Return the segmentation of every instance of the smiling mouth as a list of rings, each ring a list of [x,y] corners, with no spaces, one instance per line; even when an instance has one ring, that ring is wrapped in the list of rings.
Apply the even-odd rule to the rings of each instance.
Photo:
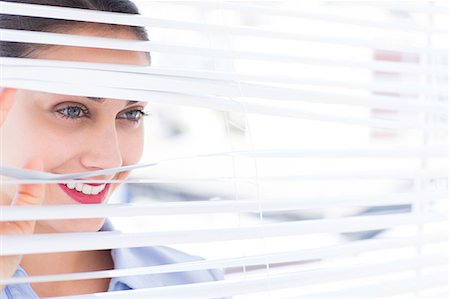
[[[95,204],[102,203],[106,196],[107,195],[110,184],[88,184],[75,182],[71,182],[67,184],[58,184],[61,189],[73,199],[78,202],[84,204]]]

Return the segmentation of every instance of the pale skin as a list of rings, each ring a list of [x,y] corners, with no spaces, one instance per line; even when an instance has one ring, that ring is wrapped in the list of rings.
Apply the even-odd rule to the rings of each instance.
[[[5,88],[0,93],[0,122],[2,165],[39,170],[55,173],[71,173],[111,168],[137,163],[142,155],[144,130],[142,122],[142,112],[145,107],[145,102],[132,102],[109,99],[95,99],[83,97],[66,96],[25,90]],[[40,254],[20,256],[0,256],[1,268],[0,277],[11,277],[19,264],[30,275],[38,275],[80,272],[113,269],[114,265],[109,250]],[[148,57],[142,52],[124,51],[76,47],[52,46],[36,53],[36,57],[46,59],[137,65],[149,65]],[[0,192],[1,205],[52,205],[79,204],[70,197],[56,184],[41,185],[3,186]],[[0,235],[18,234],[80,232],[94,232],[100,230],[105,218],[90,219],[56,220],[0,222]],[[73,295],[107,291],[110,279],[97,279],[62,282],[38,283],[30,284],[39,297]],[[99,27],[78,29],[70,33],[130,39],[138,39],[130,30],[105,30]],[[128,176],[127,172],[114,175],[91,177],[98,180],[124,179]],[[105,202],[117,186],[110,187]]]

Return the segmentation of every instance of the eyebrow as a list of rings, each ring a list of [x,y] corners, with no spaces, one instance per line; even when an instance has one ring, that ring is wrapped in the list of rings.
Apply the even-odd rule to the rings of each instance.
[[[86,97],[87,99],[98,102],[103,103],[105,100],[105,98],[93,97]],[[135,101],[129,100],[126,105],[127,106],[137,103],[139,102],[137,101]]]

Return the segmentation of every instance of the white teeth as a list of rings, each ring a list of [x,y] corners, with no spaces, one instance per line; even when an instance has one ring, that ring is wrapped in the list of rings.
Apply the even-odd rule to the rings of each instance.
[[[83,188],[83,184],[81,183],[76,183],[75,189],[80,192],[81,192]]]
[[[93,194],[97,194],[101,192],[105,187],[104,183],[103,185],[93,186],[92,187],[91,193]]]
[[[107,184],[104,184],[96,186],[88,185],[89,184],[77,183],[72,182],[67,184],[66,183],[66,187],[70,189],[76,189],[77,191],[87,195],[95,195],[99,193],[105,189],[106,185]]]
[[[88,194],[91,194],[92,188],[92,186],[85,184],[84,184],[82,188],[82,193],[90,195]]]

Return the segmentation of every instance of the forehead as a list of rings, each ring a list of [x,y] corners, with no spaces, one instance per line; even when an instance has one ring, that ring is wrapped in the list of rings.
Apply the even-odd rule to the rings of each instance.
[[[55,60],[75,61],[101,63],[118,64],[137,65],[146,66],[150,64],[149,57],[145,52],[94,48],[86,47],[64,46],[49,46],[37,52],[35,56],[37,58]],[[105,26],[90,26],[85,28],[79,28],[69,31],[64,32],[66,33],[87,36],[124,39],[133,40],[138,40],[137,36],[130,30],[123,29],[117,30],[113,30]]]

